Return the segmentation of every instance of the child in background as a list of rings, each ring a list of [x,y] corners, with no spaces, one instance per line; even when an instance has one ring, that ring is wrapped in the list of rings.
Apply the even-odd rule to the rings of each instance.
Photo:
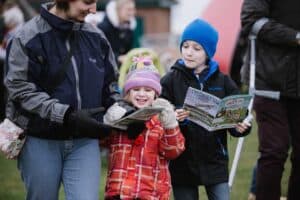
[[[170,199],[171,185],[171,181],[168,166],[169,160],[177,157],[184,151],[184,138],[181,133],[176,118],[173,106],[166,100],[157,98],[161,92],[160,77],[155,66],[153,66],[152,61],[145,58],[138,58],[135,69],[128,74],[124,87],[125,100],[137,109],[150,106],[163,108],[163,111],[158,115],[153,116],[150,120],[143,122],[144,126],[142,130],[138,127],[139,131],[134,131],[135,127],[131,126],[126,132],[114,130],[108,139],[109,149],[109,156],[108,175],[106,184],[105,195],[105,200],[134,199],[149,199],[166,200]],[[116,103],[109,108],[104,116],[104,123],[110,124],[124,116],[127,110]]]
[[[181,38],[180,49],[182,56],[171,68],[171,71],[164,76],[161,81],[162,87],[162,92],[161,96],[169,101],[176,106],[177,119],[180,121],[180,127],[186,141],[186,149],[181,156],[170,162],[170,169],[175,200],[199,200],[198,185],[204,185],[208,196],[209,200],[229,200],[228,173],[227,129],[210,132],[198,125],[186,119],[190,113],[182,108],[188,87],[192,87],[207,92],[220,98],[239,93],[238,88],[229,76],[222,74],[219,70],[218,63],[213,60],[218,40],[218,33],[210,24],[200,19],[196,19],[187,26],[184,31]],[[228,129],[231,135],[236,136],[243,136],[250,131],[250,124],[246,123],[238,123],[236,128]]]

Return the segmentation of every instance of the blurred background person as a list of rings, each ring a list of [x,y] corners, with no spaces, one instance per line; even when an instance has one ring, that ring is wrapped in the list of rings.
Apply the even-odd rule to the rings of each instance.
[[[0,55],[0,59],[3,60],[5,59],[6,51],[6,47],[10,39],[12,39],[12,38],[17,31],[23,24],[25,22],[24,17],[23,11],[20,8],[16,2],[12,1],[8,1],[4,6],[2,15],[4,24],[4,34],[1,42]]]
[[[4,97],[4,87],[3,82],[4,64],[3,60],[0,59],[0,93],[0,119],[1,121],[4,117],[5,113],[5,108]],[[0,41],[2,41],[4,36],[5,28],[4,22],[3,15],[2,16],[4,5],[6,0],[0,0]]]
[[[17,31],[22,25],[24,22],[24,15],[22,11],[16,2],[12,0],[7,0],[9,1],[1,1],[1,17],[2,21],[1,28],[1,35],[0,56],[0,89],[0,120],[4,119],[5,115],[6,94],[4,84],[3,86],[4,65],[5,64],[6,48],[8,43],[12,38]]]
[[[134,44],[134,31],[137,25],[135,16],[136,12],[135,0],[110,0],[107,5],[104,18],[102,22],[98,24],[98,28],[102,30],[110,43],[116,58],[119,67],[122,63],[125,55],[129,50],[133,48]]]

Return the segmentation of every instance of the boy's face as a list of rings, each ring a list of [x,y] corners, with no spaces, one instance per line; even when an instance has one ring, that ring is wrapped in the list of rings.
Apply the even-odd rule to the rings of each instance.
[[[66,13],[68,19],[71,20],[79,22],[83,22],[86,16],[91,13],[96,13],[96,0],[71,0],[73,1],[69,1],[69,8]]]
[[[204,65],[205,65],[207,57],[206,53],[203,48],[199,43],[189,40],[188,40],[184,42],[181,49],[182,57],[187,68],[194,69],[195,69]]]
[[[128,99],[135,107],[139,109],[139,108],[143,108],[151,105],[155,98],[155,92],[152,88],[146,87],[136,87],[131,89],[130,89],[128,93]]]

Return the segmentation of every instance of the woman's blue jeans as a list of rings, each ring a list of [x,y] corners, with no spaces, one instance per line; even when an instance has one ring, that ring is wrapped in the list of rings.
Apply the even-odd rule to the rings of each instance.
[[[199,197],[198,186],[188,185],[172,185],[173,189],[174,199],[177,200],[199,200]],[[230,197],[229,191],[229,187],[227,182],[224,183],[216,184],[215,185],[205,186],[206,192],[209,200],[229,200],[229,195]]]
[[[100,176],[101,166],[99,144],[97,139],[90,139],[86,138],[82,139],[62,140],[49,140],[28,136],[18,160],[18,167],[27,192],[26,200],[57,200],[61,183],[63,184],[65,193],[66,200],[99,200],[99,194]]]

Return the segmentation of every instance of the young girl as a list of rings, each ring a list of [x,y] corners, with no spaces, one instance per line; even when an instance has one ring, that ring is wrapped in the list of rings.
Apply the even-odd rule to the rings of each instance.
[[[221,73],[218,68],[218,63],[212,59],[215,53],[218,39],[218,32],[209,24],[201,19],[196,19],[187,26],[184,31],[181,38],[180,49],[182,56],[172,67],[170,72],[163,77],[161,81],[162,87],[162,97],[167,99],[178,108],[176,111],[178,120],[180,121],[180,128],[186,140],[186,151],[177,159],[170,163],[170,169],[175,200],[198,200],[198,186],[204,184],[209,200],[229,200],[228,174],[227,129],[211,132],[208,131],[202,127],[186,119],[190,113],[180,108],[183,104],[188,87],[192,87],[207,92],[220,98],[230,95],[239,93],[238,89],[234,83],[228,76]],[[229,129],[230,133],[235,136],[244,136],[249,130],[250,124],[243,123],[239,123],[235,129]]]
[[[163,108],[163,111],[158,115],[154,116],[149,120],[145,122],[143,130],[138,132],[138,135],[132,133],[132,131],[136,132],[140,127],[131,126],[128,132],[114,131],[109,138],[109,159],[108,174],[105,195],[105,199],[115,200],[116,199],[145,199],[166,200],[170,199],[171,183],[168,167],[169,160],[177,157],[184,151],[184,138],[180,131],[173,107],[167,100],[156,98],[161,92],[160,77],[152,63],[148,60],[140,59],[137,64],[138,68],[129,73],[125,82],[124,89],[125,96],[124,100],[131,104],[137,109],[150,106]],[[112,107],[110,107],[104,117],[104,122],[110,124],[119,119],[125,114],[126,110],[116,102]]]

